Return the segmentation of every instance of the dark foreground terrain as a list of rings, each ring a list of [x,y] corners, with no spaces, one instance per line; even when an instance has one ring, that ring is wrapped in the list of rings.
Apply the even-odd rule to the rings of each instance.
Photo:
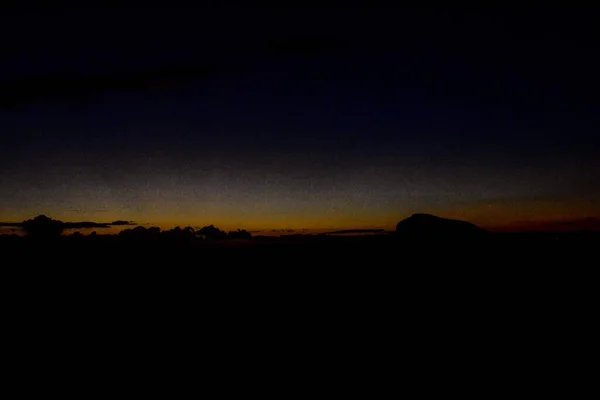
[[[522,270],[560,268],[592,267],[600,244],[600,233],[498,233],[476,238],[455,236],[410,238],[393,234],[368,236],[293,235],[280,237],[262,237],[222,240],[203,240],[196,238],[177,238],[159,237],[125,238],[113,235],[83,236],[62,236],[51,238],[38,238],[11,236],[0,236],[0,249],[5,269],[24,268],[32,270],[76,268],[81,271],[100,270],[129,271],[138,269],[159,268],[163,271],[207,271],[275,268],[280,271],[296,270],[325,272],[335,270],[361,269],[365,271],[408,271],[428,269],[444,269],[459,270],[463,267],[474,267],[480,270]]]
[[[5,236],[0,239],[4,293],[11,293],[10,304],[17,306],[30,303],[41,309],[48,304],[63,303],[54,311],[75,307],[85,314],[96,308],[111,305],[120,313],[155,312],[166,307],[173,313],[189,312],[193,314],[225,308],[228,314],[249,307],[255,311],[275,308],[284,315],[299,307],[308,307],[327,318],[335,318],[336,313],[364,312],[395,321],[407,312],[436,313],[448,307],[456,312],[465,309],[475,309],[482,315],[509,304],[532,318],[543,310],[558,310],[580,298],[595,296],[600,238],[597,234],[576,234],[492,234],[480,239],[445,238],[412,240],[391,234],[387,235],[344,237],[322,236],[297,236],[216,241],[146,239],[125,239],[114,236],[83,237],[63,236],[50,240]],[[594,302],[582,299],[572,312]],[[137,311],[127,310],[133,304]]]
[[[131,379],[131,373],[146,374],[167,369],[180,377],[189,377],[203,365],[203,376],[227,381],[231,368],[259,373],[264,362],[284,377],[293,373],[324,376],[355,374],[396,381],[399,375],[423,388],[442,387],[447,391],[463,379],[470,390],[496,391],[493,379],[518,381],[519,375],[531,383],[532,371],[542,375],[573,364],[573,354],[587,354],[595,314],[598,235],[492,235],[484,239],[407,240],[395,236],[258,238],[217,242],[152,240],[122,240],[117,237],[60,237],[50,240],[14,237],[1,238],[3,315],[7,346],[17,352],[12,369],[37,367],[45,373],[57,370],[57,361],[75,366],[77,379],[85,385],[90,369],[76,367],[86,365]],[[58,381],[48,378],[49,386]]]
[[[465,313],[471,315],[471,322],[502,312],[532,320],[540,316],[566,312],[575,315],[595,303],[600,237],[596,234],[492,234],[480,239],[442,238],[412,240],[392,234],[386,235],[346,237],[318,236],[297,236],[216,241],[149,239],[124,239],[117,236],[78,237],[63,236],[48,240],[2,236],[0,247],[2,255],[2,281],[10,309],[26,308],[22,318],[49,307],[50,316],[69,310],[82,317],[107,308],[113,316],[127,319],[160,313],[196,321],[203,315],[214,314],[219,318],[233,318],[240,313],[250,318],[267,311],[276,320],[298,312],[309,312],[308,316],[328,320],[355,314],[396,323],[406,318],[449,318],[449,323]]]

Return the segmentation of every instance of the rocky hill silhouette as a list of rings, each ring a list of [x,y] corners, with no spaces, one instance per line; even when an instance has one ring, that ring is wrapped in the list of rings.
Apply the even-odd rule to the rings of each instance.
[[[462,239],[483,238],[488,236],[489,232],[484,229],[466,221],[444,218],[428,214],[418,213],[399,222],[396,227],[396,235],[402,238],[413,239]]]

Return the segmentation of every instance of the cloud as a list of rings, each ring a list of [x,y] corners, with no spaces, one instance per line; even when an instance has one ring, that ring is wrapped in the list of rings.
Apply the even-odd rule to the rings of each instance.
[[[110,227],[110,224],[93,222],[65,222],[63,223],[64,229],[72,229],[93,228],[106,228]]]
[[[313,54],[327,52],[344,49],[347,47],[347,43],[333,36],[285,36],[269,41],[265,46],[267,51],[276,53],[309,54]]]
[[[64,222],[60,221],[64,229],[73,229],[96,228],[108,228],[112,226],[133,226],[138,225],[133,221],[118,220],[108,223],[104,223],[88,221],[80,222]],[[0,222],[0,227],[23,227],[23,222]]]
[[[59,99],[65,101],[77,101],[109,91],[152,90],[160,90],[165,87],[170,87],[198,79],[208,78],[220,72],[220,67],[202,62],[180,65],[169,65],[150,69],[134,71],[121,71],[117,73],[101,75],[81,75],[58,73],[0,82],[0,107],[16,107],[33,103],[48,102]]]
[[[540,231],[549,232],[554,231],[558,232],[565,231],[600,231],[600,217],[584,217],[586,218],[574,219],[552,220],[539,220],[521,221],[513,222],[503,230],[528,231]]]
[[[110,223],[108,225],[114,226],[131,225],[139,225],[132,221],[117,220]]]
[[[326,234],[355,234],[374,233],[381,233],[386,231],[383,229],[350,229],[348,230],[342,230],[329,232],[323,233]]]

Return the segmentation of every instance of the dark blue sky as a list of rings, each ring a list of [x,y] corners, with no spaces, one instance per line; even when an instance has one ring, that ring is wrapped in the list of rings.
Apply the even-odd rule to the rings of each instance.
[[[0,62],[0,220],[24,219],[43,212],[64,220],[136,220],[164,225],[213,223],[232,228],[313,228],[388,227],[411,212],[431,212],[496,225],[518,220],[580,217],[593,214],[598,194],[599,107],[597,74],[600,58],[593,38],[596,30],[591,13],[557,9],[288,9],[80,9],[44,11],[32,10],[7,13],[0,24],[2,37],[11,37]]]

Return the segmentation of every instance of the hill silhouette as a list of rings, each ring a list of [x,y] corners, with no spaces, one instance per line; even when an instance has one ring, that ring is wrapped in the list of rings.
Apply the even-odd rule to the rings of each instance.
[[[139,226],[125,229],[118,234],[102,234],[94,232],[88,235],[66,232],[65,228],[68,224],[43,215],[17,224],[27,232],[27,236],[0,235],[0,249],[7,259],[14,259],[18,265],[35,265],[49,268],[54,265],[89,266],[92,271],[124,265],[145,267],[175,265],[212,270],[216,266],[227,265],[242,266],[259,265],[288,266],[292,268],[339,268],[365,268],[369,266],[392,266],[406,272],[429,265],[448,265],[458,261],[460,266],[481,264],[482,255],[494,255],[485,261],[494,265],[509,265],[517,259],[530,264],[559,262],[566,265],[596,249],[600,233],[587,232],[568,234],[547,233],[543,234],[489,232],[468,222],[442,218],[425,214],[416,214],[398,223],[396,232],[367,234],[361,231],[346,235],[304,234],[273,236],[252,236],[249,231],[239,230],[226,232],[211,224],[195,230],[189,226],[163,230],[158,227]],[[463,245],[455,246],[457,238]]]
[[[484,229],[473,224],[465,221],[444,218],[428,214],[418,213],[399,222],[396,227],[396,235],[403,238],[418,239],[470,239],[488,237],[489,232]]]

